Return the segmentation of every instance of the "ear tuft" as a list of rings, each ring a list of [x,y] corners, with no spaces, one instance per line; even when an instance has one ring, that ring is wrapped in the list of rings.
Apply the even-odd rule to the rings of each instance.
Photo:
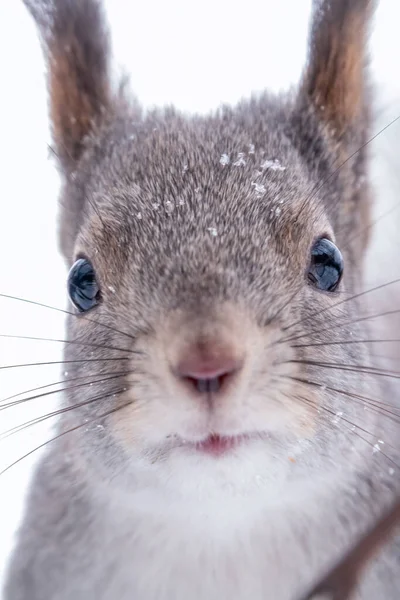
[[[108,36],[104,28],[102,10],[97,0],[26,0],[27,5],[38,24],[43,39],[48,61],[48,69],[50,104],[50,110],[55,148],[63,169],[66,174],[74,169],[82,154],[85,138],[92,133],[101,122],[111,105],[111,95],[108,74],[108,55],[109,47]]]
[[[366,92],[365,69],[367,54],[368,30],[373,11],[374,0],[314,0],[314,13],[310,39],[309,59],[302,85],[302,94],[307,96],[314,106],[322,119],[338,137],[343,135],[350,126],[364,116],[366,105]]]

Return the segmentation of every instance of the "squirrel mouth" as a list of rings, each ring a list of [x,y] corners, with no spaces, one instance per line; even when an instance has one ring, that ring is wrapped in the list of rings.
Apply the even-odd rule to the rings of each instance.
[[[230,436],[223,436],[216,434],[212,434],[203,440],[198,442],[194,442],[190,444],[196,451],[212,456],[219,456],[224,455],[246,442],[250,437],[246,435]]]

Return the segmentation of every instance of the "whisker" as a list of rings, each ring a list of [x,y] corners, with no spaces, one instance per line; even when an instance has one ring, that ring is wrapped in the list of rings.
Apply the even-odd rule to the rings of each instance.
[[[352,153],[343,161],[323,180],[321,184],[316,186],[314,190],[308,197],[306,201],[307,205],[316,195],[337,173],[353,158],[362,150],[372,142],[396,122],[400,119],[400,115],[391,121],[370,138],[365,142],[356,150]]]
[[[276,320],[277,318],[283,311],[292,301],[299,292],[301,288],[300,286],[299,290],[298,288],[295,293],[290,297],[288,301],[283,304],[276,312],[272,317],[270,317],[264,325],[264,328],[268,326]]]
[[[342,415],[340,418],[340,422],[344,421],[346,423],[351,427],[347,427],[345,423],[344,425],[352,434],[356,434],[359,438],[366,442],[370,447],[374,448],[376,446],[372,442],[360,435],[354,428],[356,428],[376,439],[376,435],[372,433],[351,421],[347,419]],[[314,386],[319,387],[326,387],[321,384],[314,382],[291,377],[292,376],[285,376],[287,377],[301,383],[301,384]],[[397,468],[400,468],[400,464],[398,464],[390,457],[380,448],[379,452]],[[337,413],[325,406],[319,404],[318,409],[323,410],[332,416],[336,417]],[[310,400],[306,398],[301,397],[304,402],[308,405],[315,408],[315,404]],[[386,445],[396,451],[399,450],[390,444]],[[298,398],[297,394],[295,398]]]
[[[52,310],[60,313],[77,317],[76,313],[63,309],[51,306],[43,303],[9,295],[0,293],[0,298],[10,299]],[[105,328],[114,332],[125,336],[134,341],[137,339],[132,335],[126,332],[119,330],[116,328],[85,316],[79,314],[79,319],[81,319],[95,324]]]
[[[41,366],[45,366],[61,364],[70,364],[94,362],[106,362],[111,361],[130,360],[130,357],[118,357],[114,358],[88,359],[75,360],[53,361],[46,362],[30,363],[0,366],[0,370],[24,367]]]
[[[372,433],[342,416],[340,418],[340,423],[349,431],[357,436],[362,440],[368,444],[372,448],[376,447],[371,441],[363,437],[356,429],[358,429],[364,433],[376,439]],[[397,468],[400,468],[400,464],[397,463],[380,448],[379,453],[381,454]],[[336,416],[336,412],[322,405],[319,408],[332,416]],[[296,399],[300,400],[301,399],[307,403],[309,402],[307,398],[296,396]],[[398,450],[393,446],[386,444],[395,450]]]
[[[23,395],[27,394],[47,388],[52,387],[57,385],[61,385],[70,382],[74,382],[82,379],[86,379],[92,377],[96,377],[100,374],[87,374],[89,375],[84,375],[72,378],[64,379],[58,381],[19,392],[10,396],[4,398],[0,400],[0,405],[8,401]],[[107,376],[108,375],[115,375],[122,374],[125,372],[115,373],[102,373],[101,375]],[[61,390],[55,390],[58,391],[63,391]]]
[[[388,407],[393,408],[395,407],[391,404],[352,392],[327,385],[318,383],[311,380],[293,376],[289,376],[290,379],[312,386],[317,387],[343,395],[364,405],[367,405],[370,410],[384,416],[391,417],[400,417],[400,412],[391,411],[387,408],[380,408],[383,407]],[[398,422],[394,419],[395,422]]]
[[[400,119],[400,116],[395,118],[370,138],[365,142],[356,150],[352,153],[343,161],[319,184],[317,183],[311,191],[311,192],[304,200],[298,215],[298,219],[301,215],[301,214],[309,204],[310,202],[327,183],[356,155],[396,122]],[[362,230],[358,232],[358,236],[364,231]]]
[[[285,332],[297,325],[305,322],[330,310],[334,309],[334,308],[352,300],[354,300],[372,292],[380,290],[400,282],[400,278],[391,281],[374,287],[352,295],[321,310],[316,311],[310,315],[307,316],[282,328]]]
[[[330,330],[340,327],[366,321],[371,319],[378,318],[385,316],[389,316],[400,313],[400,308],[395,310],[387,311],[357,318],[345,321],[342,321],[338,323],[330,324]],[[312,330],[306,333],[300,335],[287,338],[281,338],[273,343],[275,344],[289,342],[298,340],[313,334],[323,333],[326,329],[318,329],[316,330]]]
[[[364,339],[360,340],[346,340],[327,342],[318,342],[306,344],[296,344],[290,346],[293,348],[304,348],[311,347],[340,345],[340,346],[344,345],[362,343],[400,343],[400,339]]]
[[[96,205],[92,200],[89,195],[86,195],[86,198],[88,203],[92,208],[96,214],[100,221],[103,227],[104,231],[107,231],[108,228],[107,227],[101,215],[101,214]]]
[[[53,417],[66,413],[75,409],[90,405],[105,398],[119,394],[124,392],[127,388],[122,388],[112,393],[104,394],[83,402],[77,403],[74,405],[68,406],[61,408],[49,413],[42,415],[16,426],[9,429],[4,432],[0,433],[0,441],[5,439],[9,437],[14,434],[24,430],[34,425],[38,424],[47,420]]]
[[[134,402],[130,401],[121,406],[116,407],[89,420],[82,424],[75,426],[64,431],[36,447],[28,452],[1,471],[0,472],[0,476],[4,475],[8,471],[26,458],[43,448],[50,443],[57,440],[66,435],[87,426],[92,423],[98,420],[98,419],[102,419],[123,409],[131,405]]]
[[[396,371],[390,371],[376,367],[361,365],[350,365],[339,363],[326,363],[317,361],[297,359],[292,359],[284,362],[289,363],[302,364],[321,367],[322,368],[327,368],[359,373],[388,377],[396,379],[400,379],[400,372]]]
[[[43,398],[55,394],[83,387],[89,387],[97,383],[101,383],[115,379],[134,372],[136,373],[136,371],[123,371],[109,376],[104,378],[95,380],[58,389],[24,398],[10,402],[0,401],[0,412],[7,409],[12,408],[19,405],[33,400]],[[21,395],[25,392],[23,392],[18,395]],[[41,389],[40,387],[35,389]],[[41,386],[44,387],[49,387],[47,386]]]
[[[48,338],[41,337],[25,336],[4,334],[0,334],[0,338],[15,339],[24,340],[41,341],[70,344],[107,350],[112,350],[131,353],[136,354],[144,354],[137,350],[126,348],[122,348],[111,346],[106,346],[98,344],[88,343],[84,342],[80,342],[76,340],[67,340]]]
[[[396,204],[372,221],[369,225],[362,228],[356,231],[351,237],[351,243],[361,235],[376,226],[382,219],[387,217],[392,213],[399,209],[400,205],[400,202],[396,202]],[[349,244],[344,244],[342,248],[346,248]]]

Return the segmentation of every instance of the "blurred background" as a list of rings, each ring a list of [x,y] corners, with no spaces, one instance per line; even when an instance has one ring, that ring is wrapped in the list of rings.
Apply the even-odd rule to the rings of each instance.
[[[65,290],[66,269],[57,248],[57,201],[59,178],[48,146],[51,142],[47,117],[45,67],[35,27],[21,0],[0,0],[0,294],[21,298],[30,302],[0,296],[0,471],[14,465],[0,476],[0,583],[23,507],[25,492],[41,449],[25,456],[52,438],[51,420],[40,422],[40,417],[56,409],[60,394],[51,394],[23,403],[24,397],[58,389],[57,385],[37,390],[60,381],[63,368],[60,364],[62,343],[17,337],[64,339],[64,313],[30,303],[37,302],[60,309],[68,308]],[[131,76],[131,86],[144,106],[172,104],[187,112],[208,112],[223,102],[234,103],[242,97],[265,88],[278,92],[296,84],[305,61],[311,0],[247,0],[243,2],[223,0],[205,0],[195,3],[179,0],[145,0],[104,0],[112,35],[114,77],[126,72]],[[369,284],[376,285],[400,275],[397,258],[399,247],[397,230],[400,219],[396,212],[400,197],[400,125],[397,121],[370,144],[373,155],[372,180],[377,192],[376,215],[383,215],[375,227],[370,256],[374,257],[368,274]],[[375,91],[375,134],[400,114],[400,43],[398,27],[400,9],[398,0],[380,0],[371,39],[371,67]],[[23,424],[36,418],[37,425],[17,431]],[[7,408],[8,402],[22,400],[15,408]]]

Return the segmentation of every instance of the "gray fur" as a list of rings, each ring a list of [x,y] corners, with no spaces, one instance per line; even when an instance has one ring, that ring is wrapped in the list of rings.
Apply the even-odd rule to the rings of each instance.
[[[65,345],[65,359],[79,361],[70,370],[70,377],[117,375],[114,379],[66,392],[64,406],[81,405],[60,418],[57,441],[50,445],[34,479],[6,587],[5,600],[203,600],[244,599],[294,600],[382,513],[396,486],[385,457],[349,428],[353,422],[372,433],[366,439],[376,441],[384,430],[386,447],[399,451],[397,437],[382,416],[334,389],[375,398],[391,393],[379,378],[340,366],[375,364],[370,344],[336,343],[369,338],[369,322],[356,320],[367,312],[363,298],[340,302],[363,289],[363,259],[368,237],[370,201],[367,148],[360,151],[339,170],[337,166],[368,139],[368,94],[364,89],[360,110],[340,137],[303,86],[284,97],[263,95],[206,117],[184,117],[172,108],[140,116],[122,94],[108,98],[103,110],[98,110],[100,85],[83,92],[94,112],[84,139],[74,139],[75,130],[59,129],[55,136],[64,182],[61,204],[61,243],[68,266],[81,254],[93,262],[103,300],[89,315],[68,317],[68,338],[84,345]],[[301,410],[303,400],[313,398],[312,431],[302,435],[288,426],[262,440],[267,465],[260,475],[252,472],[251,461],[245,457],[236,470],[227,468],[209,479],[209,468],[176,470],[173,422],[192,407],[177,403],[164,378],[162,335],[171,336],[171,347],[195,331],[219,331],[231,306],[237,318],[232,328],[239,339],[252,335],[239,320],[244,314],[255,340],[266,342],[253,357],[246,399],[252,410],[248,423],[265,418],[265,403]],[[314,239],[330,234],[343,253],[346,268],[340,295],[320,293],[308,284],[305,276]],[[366,600],[397,600],[400,586],[394,554],[387,553],[369,569],[356,597]],[[366,11],[367,1],[334,0],[321,3],[316,21],[334,29],[333,14],[345,20],[353,10]],[[81,47],[98,49],[104,27],[96,21],[71,32],[86,32]],[[123,422],[113,420],[121,403],[134,407]],[[67,19],[79,3],[69,0],[58,14]],[[96,1],[83,0],[80,15],[97,7]],[[79,56],[79,66],[91,67],[91,52]],[[294,339],[268,346],[269,335]],[[99,76],[105,78],[106,59],[101,54]],[[310,361],[336,364],[334,369],[298,361]],[[276,364],[291,364],[292,371],[280,371]],[[60,20],[54,27],[54,32],[65,31]],[[232,401],[232,412],[245,409]],[[145,425],[137,430],[136,413]],[[310,343],[330,343],[325,346],[304,347]],[[289,461],[293,447],[300,457]],[[283,392],[291,396],[285,406]],[[283,387],[286,376],[295,377]]]

